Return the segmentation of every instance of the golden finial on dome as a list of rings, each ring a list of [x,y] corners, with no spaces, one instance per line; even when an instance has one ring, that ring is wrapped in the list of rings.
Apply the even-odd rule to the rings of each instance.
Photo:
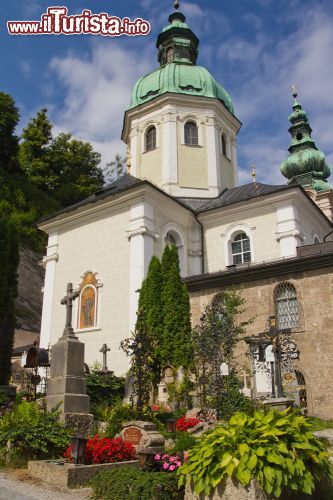
[[[180,6],[180,2],[176,0],[174,2],[174,6],[175,10],[178,10]]]
[[[252,164],[252,174],[251,172],[252,180],[255,184],[256,182],[256,169],[255,164]]]
[[[295,84],[293,84],[291,88],[292,92],[292,94],[295,100],[296,100],[298,94],[297,92],[297,88]]]

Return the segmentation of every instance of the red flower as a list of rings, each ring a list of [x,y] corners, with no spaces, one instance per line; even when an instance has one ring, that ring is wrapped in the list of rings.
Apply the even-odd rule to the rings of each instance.
[[[200,420],[195,417],[188,417],[188,418],[184,416],[184,417],[179,418],[176,423],[176,430],[180,431],[187,432],[187,430],[195,426],[200,423]]]
[[[85,455],[85,462],[89,464],[95,464],[119,462],[132,460],[136,458],[136,452],[134,447],[129,443],[124,441],[120,438],[99,438],[97,434],[94,437],[89,439],[86,446]],[[65,452],[64,456],[71,461],[71,456],[70,452],[71,448],[70,445]]]

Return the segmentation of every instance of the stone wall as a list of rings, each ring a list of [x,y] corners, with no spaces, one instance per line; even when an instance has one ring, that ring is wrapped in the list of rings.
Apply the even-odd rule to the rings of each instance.
[[[246,335],[254,335],[264,331],[267,325],[267,318],[275,313],[273,296],[275,287],[280,283],[288,281],[294,285],[297,291],[299,307],[300,327],[291,331],[300,352],[299,359],[295,362],[297,370],[301,372],[305,379],[309,414],[326,419],[333,418],[333,389],[332,385],[333,373],[333,265],[325,268],[299,272],[292,272],[286,275],[263,279],[258,279],[234,286],[206,289],[199,291],[191,292],[192,318],[193,324],[197,324],[205,304],[210,303],[217,292],[230,288],[241,291],[242,295],[245,300],[244,311],[238,321],[253,319],[253,323],[246,328]],[[240,368],[250,369],[249,359],[245,355],[247,347],[245,342],[240,342],[236,353],[237,363]]]

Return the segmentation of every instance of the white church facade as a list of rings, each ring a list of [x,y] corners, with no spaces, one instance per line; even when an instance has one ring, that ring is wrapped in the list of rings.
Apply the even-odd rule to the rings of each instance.
[[[105,343],[109,346],[108,365],[118,376],[128,372],[129,361],[120,349],[120,343],[135,328],[138,294],[152,255],[161,256],[167,240],[173,242],[178,249],[182,277],[186,278],[296,257],[298,247],[322,241],[332,229],[332,190],[326,181],[328,165],[318,162],[314,168],[311,152],[317,150],[308,132],[308,118],[295,100],[291,122],[292,143],[289,150],[294,163],[285,169],[289,184],[275,186],[254,182],[238,187],[237,162],[237,135],[242,123],[237,119],[230,97],[205,68],[196,65],[199,40],[186,24],[184,15],[177,11],[169,17],[169,24],[157,38],[160,66],[156,71],[140,79],[134,88],[130,108],[125,114],[122,138],[128,147],[130,161],[127,174],[114,183],[79,203],[40,220],[39,228],[48,234],[48,247],[43,261],[46,268],[40,346],[44,348],[54,345],[62,334],[65,315],[64,307],[60,303],[69,281],[80,294],[73,308],[73,325],[76,335],[85,345],[85,359],[88,366],[101,359],[100,348]],[[312,160],[304,164],[304,151]],[[303,157],[298,162],[299,151],[303,151]]]

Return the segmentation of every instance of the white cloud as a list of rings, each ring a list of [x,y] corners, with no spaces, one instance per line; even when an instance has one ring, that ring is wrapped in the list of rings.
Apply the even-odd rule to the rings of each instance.
[[[140,56],[135,52],[125,48],[120,41],[112,40],[109,44],[101,43],[93,44],[91,54],[79,57],[74,54],[69,54],[64,58],[53,58],[49,66],[58,79],[65,88],[66,96],[62,106],[58,109],[53,106],[49,107],[52,119],[55,124],[54,132],[64,131],[69,132],[81,139],[91,142],[97,151],[102,153],[104,162],[111,160],[116,152],[124,153],[124,146],[120,138],[122,126],[122,121],[125,110],[129,108],[132,89],[136,80],[144,74],[151,70],[151,57],[146,57],[145,48]]]

